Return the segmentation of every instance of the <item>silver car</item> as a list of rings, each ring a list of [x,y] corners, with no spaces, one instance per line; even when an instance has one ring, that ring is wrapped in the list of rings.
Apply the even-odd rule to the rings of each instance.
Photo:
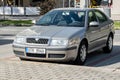
[[[16,56],[17,56],[21,59],[33,59],[37,60],[56,61],[64,62],[67,61],[72,61],[76,63],[77,64],[83,64],[85,63],[87,54],[91,52],[102,48],[105,53],[109,53],[112,51],[113,45],[114,32],[113,25],[114,24],[112,20],[107,17],[104,13],[99,10],[95,9],[90,9],[70,8],[60,8],[58,9],[54,9],[50,11],[38,20],[35,25],[30,28],[23,31],[17,34],[16,38],[13,43],[13,50]]]

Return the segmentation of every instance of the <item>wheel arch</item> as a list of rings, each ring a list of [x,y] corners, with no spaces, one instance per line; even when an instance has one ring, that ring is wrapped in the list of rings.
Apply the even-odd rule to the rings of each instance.
[[[84,42],[86,44],[87,50],[88,48],[88,40],[85,38],[83,38],[80,43],[79,46]]]
[[[113,36],[111,37],[114,38],[114,33],[112,32],[110,32],[109,36]]]
[[[77,55],[75,59],[74,63],[77,64],[83,65],[86,61],[86,58],[83,63],[82,61],[81,63],[81,60],[79,64],[80,56],[79,58],[80,54],[79,55],[80,46],[84,43],[86,46],[88,50],[88,40],[85,38],[83,38],[80,42],[78,50]],[[86,53],[86,55],[87,55],[87,54]]]

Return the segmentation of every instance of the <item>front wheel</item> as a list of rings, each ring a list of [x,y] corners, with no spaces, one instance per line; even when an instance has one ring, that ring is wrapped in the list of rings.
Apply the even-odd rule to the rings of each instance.
[[[85,63],[87,55],[87,47],[85,43],[83,42],[80,46],[79,48],[77,57],[75,61],[75,64],[78,64],[83,65]]]
[[[111,36],[109,36],[105,47],[104,46],[103,51],[106,53],[110,53],[112,51],[113,47],[113,37]]]

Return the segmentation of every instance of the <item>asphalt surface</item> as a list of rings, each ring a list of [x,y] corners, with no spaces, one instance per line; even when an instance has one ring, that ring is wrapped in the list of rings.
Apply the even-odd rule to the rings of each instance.
[[[115,31],[114,47],[112,52],[110,53],[112,54],[106,54],[101,51],[103,50],[96,51],[88,55],[88,58],[86,64],[83,66],[74,65],[66,63],[59,63],[47,62],[29,61],[20,61],[19,58],[15,57],[14,53],[12,51],[12,43],[14,38],[17,33],[27,28],[28,27],[0,27],[0,80],[120,80],[120,36],[120,31],[118,30]]]

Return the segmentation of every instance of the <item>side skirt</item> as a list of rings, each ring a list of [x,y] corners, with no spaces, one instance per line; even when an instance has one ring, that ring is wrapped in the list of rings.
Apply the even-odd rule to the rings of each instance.
[[[90,50],[88,50],[88,53],[90,53],[97,50],[101,49],[107,45],[102,45],[100,46]]]

